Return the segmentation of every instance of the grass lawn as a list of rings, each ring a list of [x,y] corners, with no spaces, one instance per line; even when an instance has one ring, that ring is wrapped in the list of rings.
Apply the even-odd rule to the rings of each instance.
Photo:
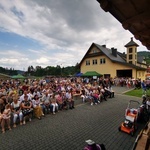
[[[142,89],[136,89],[129,91],[123,94],[131,96],[142,97],[143,93],[142,95]],[[150,97],[150,90],[147,90],[147,95],[149,95]]]

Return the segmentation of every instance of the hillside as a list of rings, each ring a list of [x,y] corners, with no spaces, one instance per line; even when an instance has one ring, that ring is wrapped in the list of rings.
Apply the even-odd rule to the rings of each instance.
[[[146,51],[140,51],[139,53],[138,51],[138,56],[144,56],[146,59],[147,57],[150,58],[150,52]]]

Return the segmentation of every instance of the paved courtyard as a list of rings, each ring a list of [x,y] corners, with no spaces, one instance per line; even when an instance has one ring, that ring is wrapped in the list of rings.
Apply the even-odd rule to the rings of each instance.
[[[117,131],[119,126],[124,119],[124,115],[127,104],[130,99],[137,100],[141,101],[141,99],[133,97],[129,97],[121,94],[127,88],[120,88],[122,87],[117,88],[113,87],[116,92],[115,98],[109,99],[97,105],[92,106],[87,103],[82,104],[80,99],[76,100],[76,108],[72,110],[66,110],[59,112],[55,115],[50,114],[41,120],[33,119],[32,122],[27,122],[27,125],[19,126],[11,131],[8,131],[4,134],[0,133],[0,150],[82,150],[86,144],[84,140],[91,139],[98,143],[102,143],[105,144],[107,150],[131,150],[133,146],[136,136],[140,131],[143,126],[144,125],[140,124],[135,136],[133,137],[125,133]]]

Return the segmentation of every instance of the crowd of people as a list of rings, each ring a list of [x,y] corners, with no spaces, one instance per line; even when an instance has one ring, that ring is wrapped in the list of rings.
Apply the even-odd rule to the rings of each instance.
[[[88,101],[92,105],[97,105],[103,101],[107,101],[108,98],[114,98],[114,92],[111,85],[118,86],[122,86],[122,78],[99,78],[95,79],[91,78],[69,77],[66,78],[48,77],[41,79],[26,79],[23,81],[19,79],[0,80],[0,123],[3,134],[7,129],[10,130],[18,125],[25,125],[27,121],[31,121],[33,117],[40,120],[48,114],[52,114],[54,115],[59,111],[71,109],[75,109],[75,96],[79,96],[83,103]],[[124,80],[124,85],[128,86],[127,85],[128,81],[132,81],[128,78]]]
[[[112,91],[112,82],[110,79],[108,80],[101,79],[98,83],[97,80],[92,79],[86,80],[81,79],[83,78],[62,78],[50,77],[52,78],[36,79],[26,79],[22,81],[18,79],[0,80],[0,120],[2,132],[4,134],[7,129],[10,130],[18,125],[25,125],[27,121],[31,121],[33,117],[34,117],[40,120],[46,115],[50,113],[54,115],[59,111],[63,110],[74,109],[75,105],[74,96],[79,95],[83,102],[89,101],[91,105],[100,103],[101,101],[106,100],[109,96],[110,98],[114,97],[114,91]]]
[[[123,77],[119,78],[117,77],[113,79],[113,83],[115,86],[119,86],[124,87],[125,85],[128,89],[132,88],[137,89],[143,88],[141,89],[146,88],[147,90],[150,89],[150,79],[146,78],[145,80],[141,80],[140,78],[135,79],[133,78],[127,78]]]

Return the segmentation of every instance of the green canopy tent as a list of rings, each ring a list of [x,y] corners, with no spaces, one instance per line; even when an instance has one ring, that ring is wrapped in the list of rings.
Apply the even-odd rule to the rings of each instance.
[[[81,75],[84,77],[88,77],[97,76],[103,76],[103,75],[98,73],[95,71],[89,71]]]
[[[16,75],[15,75],[10,78],[14,79],[25,79],[27,77],[25,77],[20,74]]]

